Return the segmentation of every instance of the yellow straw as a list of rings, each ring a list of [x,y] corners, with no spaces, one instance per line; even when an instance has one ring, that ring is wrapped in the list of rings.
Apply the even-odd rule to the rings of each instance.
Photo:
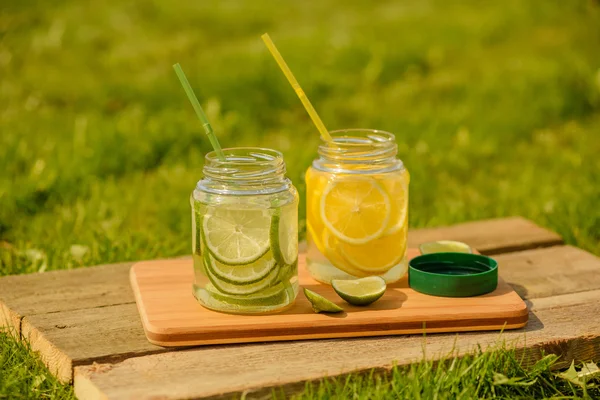
[[[323,139],[328,142],[333,140],[320,118],[289,68],[269,36],[267,32],[261,36],[261,37],[275,59],[279,66],[291,85],[301,101],[309,115],[319,131]]]

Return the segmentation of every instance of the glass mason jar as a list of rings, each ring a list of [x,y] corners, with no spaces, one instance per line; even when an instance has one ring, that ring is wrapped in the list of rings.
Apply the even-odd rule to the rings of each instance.
[[[397,156],[397,146],[394,135],[383,131],[360,129],[349,129],[330,132],[333,142],[322,142],[318,150],[319,157],[306,172],[307,214],[307,267],[312,277],[321,282],[329,284],[332,279],[351,279],[375,275],[383,277],[388,283],[397,281],[407,273],[408,188],[409,173]]]
[[[203,306],[216,311],[240,314],[263,314],[282,310],[293,304],[299,289],[297,268],[298,258],[298,195],[296,189],[285,175],[286,169],[282,154],[273,150],[261,148],[232,148],[223,150],[226,160],[219,160],[215,152],[206,154],[202,177],[191,196],[193,240],[193,256],[195,280],[193,286],[194,295]]]

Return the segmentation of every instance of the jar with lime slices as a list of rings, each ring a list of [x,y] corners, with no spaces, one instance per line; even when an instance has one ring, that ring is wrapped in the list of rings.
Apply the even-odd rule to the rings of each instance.
[[[368,276],[381,276],[389,283],[397,281],[407,273],[408,190],[409,173],[397,156],[397,145],[393,134],[376,130],[350,129],[330,132],[332,140],[321,144],[318,150],[319,156],[306,172],[307,210],[307,240],[308,244],[307,267],[313,278],[324,283],[330,283],[332,279],[351,279]]]
[[[261,148],[232,148],[223,150],[224,159],[219,159],[214,152],[207,153],[202,177],[191,196],[193,237],[193,255],[195,278],[193,289],[195,297],[203,306],[216,311],[240,314],[261,314],[281,311],[293,303],[298,292],[298,230],[297,226],[298,196],[296,189],[285,175],[286,169],[282,154],[273,150]]]

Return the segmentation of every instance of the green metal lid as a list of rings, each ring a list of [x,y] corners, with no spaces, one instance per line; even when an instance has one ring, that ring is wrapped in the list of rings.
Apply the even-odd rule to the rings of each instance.
[[[498,282],[498,263],[493,259],[484,255],[461,253],[433,253],[413,258],[409,264],[409,284],[411,288],[419,292],[435,296],[452,297],[467,297],[480,295],[494,291]]]

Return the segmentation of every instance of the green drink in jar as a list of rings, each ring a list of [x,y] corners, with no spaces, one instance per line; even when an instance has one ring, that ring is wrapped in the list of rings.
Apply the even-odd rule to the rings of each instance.
[[[293,304],[298,292],[297,264],[298,260],[298,194],[291,182],[285,175],[285,164],[281,153],[273,150],[260,148],[232,148],[223,150],[224,159],[219,158],[215,152],[208,153],[203,171],[205,176],[198,183],[191,197],[193,229],[194,295],[203,306],[216,311],[240,314],[261,314],[280,311]]]

